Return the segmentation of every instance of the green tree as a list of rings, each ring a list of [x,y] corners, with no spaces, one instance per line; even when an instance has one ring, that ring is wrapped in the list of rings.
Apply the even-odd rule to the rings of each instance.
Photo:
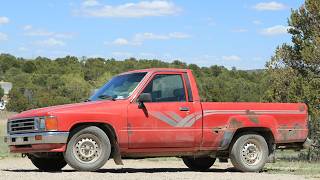
[[[123,61],[119,61],[114,59],[94,58],[81,58],[81,60],[72,56],[68,56],[55,59],[51,59],[44,57],[38,57],[34,59],[29,59],[17,58],[11,55],[3,54],[0,57],[0,77],[2,80],[12,82],[14,87],[12,91],[9,95],[10,99],[8,109],[14,111],[21,111],[29,109],[54,105],[79,102],[87,98],[92,90],[100,87],[115,75],[129,70],[151,68],[188,68],[192,69],[196,78],[202,99],[209,101],[259,101],[262,93],[265,73],[263,71],[253,72],[235,70],[229,70],[222,66],[200,67],[194,64],[189,65],[181,61],[177,60],[170,63],[155,59],[150,60],[130,58]]]
[[[269,83],[270,87],[266,94],[265,99],[269,101],[286,102],[306,102],[309,107],[309,111],[313,116],[311,124],[311,134],[314,139],[320,142],[319,137],[319,122],[320,114],[319,110],[320,90],[320,11],[320,0],[306,0],[304,5],[297,10],[293,10],[288,21],[289,28],[288,32],[292,35],[292,43],[288,44],[287,43],[280,46],[276,49],[275,54],[267,64],[268,71],[270,75]],[[320,158],[320,150],[314,151],[314,155]]]
[[[29,101],[28,102],[28,98],[24,96],[22,91],[20,90],[22,89],[14,88],[13,87],[9,93],[10,100],[6,108],[9,110],[17,112],[20,112],[27,109],[30,109],[30,105],[31,105]]]
[[[105,72],[104,74],[99,77],[98,78],[96,82],[95,83],[95,88],[99,88],[106,83],[112,78],[112,74],[109,72]]]
[[[82,101],[88,98],[90,93],[91,88],[90,84],[83,79],[80,74],[66,74],[61,77],[61,80],[64,84],[62,86],[58,87],[58,94],[63,97],[70,100],[70,104],[72,102],[77,102]]]

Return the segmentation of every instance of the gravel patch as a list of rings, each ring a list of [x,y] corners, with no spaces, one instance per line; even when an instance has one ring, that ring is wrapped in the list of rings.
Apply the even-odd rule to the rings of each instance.
[[[264,172],[262,173],[243,173],[235,171],[230,163],[216,163],[208,172],[194,172],[187,169],[183,162],[178,159],[168,159],[160,160],[162,159],[140,160],[124,160],[124,166],[118,166],[111,160],[100,170],[96,172],[78,172],[67,166],[60,172],[55,172],[51,173],[38,171],[33,165],[28,158],[7,158],[0,161],[0,179],[12,180],[10,179],[19,180],[36,180],[34,179],[43,180],[59,179],[67,180],[71,179],[84,180],[113,179],[122,180],[140,180],[147,179],[145,180],[156,179],[188,179],[192,180],[196,179],[202,180],[215,179],[227,180],[231,179],[258,180],[273,180],[271,179],[280,180],[288,180],[286,179],[294,180],[307,179],[303,176],[286,174],[269,174]]]

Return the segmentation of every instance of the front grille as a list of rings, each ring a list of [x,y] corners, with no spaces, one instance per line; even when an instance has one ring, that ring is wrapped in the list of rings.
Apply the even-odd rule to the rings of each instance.
[[[12,134],[14,133],[18,133],[33,132],[37,130],[38,128],[36,126],[36,118],[24,118],[26,119],[22,119],[12,120],[8,122],[8,133]]]

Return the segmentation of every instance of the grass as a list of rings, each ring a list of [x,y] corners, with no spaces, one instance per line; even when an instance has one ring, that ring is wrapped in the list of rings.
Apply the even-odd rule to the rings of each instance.
[[[263,170],[264,172],[272,174],[288,174],[303,175],[309,178],[320,178],[320,162],[310,162],[303,160],[299,160],[299,154],[302,152],[298,151],[287,150],[283,151],[277,151],[276,154],[277,159],[276,163],[267,163]]]
[[[3,158],[8,156],[9,155],[9,151],[8,147],[6,143],[4,143],[4,139],[6,132],[6,121],[2,120],[0,120],[0,158]]]
[[[272,174],[289,174],[302,175],[313,178],[320,178],[320,164],[319,162],[315,163],[311,163],[304,161],[288,161],[280,160],[282,161],[278,161],[275,163],[266,164],[265,169],[264,167],[264,172]]]
[[[6,136],[6,132],[7,118],[16,113],[14,113],[3,111],[1,111],[0,114],[0,159],[2,159],[9,156],[12,157],[17,157],[21,155],[17,154],[11,154],[10,155],[8,146],[4,141],[4,137]]]

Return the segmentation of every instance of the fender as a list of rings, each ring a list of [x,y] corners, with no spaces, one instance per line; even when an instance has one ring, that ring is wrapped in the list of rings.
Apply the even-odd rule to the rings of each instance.
[[[68,131],[71,132],[73,128],[78,126],[76,125],[95,125],[102,129],[108,136],[111,142],[112,146],[112,153],[111,155],[117,165],[123,165],[120,149],[118,141],[118,137],[119,137],[114,127],[109,121],[101,120],[94,120],[89,121],[73,121],[73,122]]]
[[[220,136],[220,144],[218,149],[220,150],[224,150],[228,149],[232,141],[235,136],[237,131],[241,130],[243,128],[249,129],[260,128],[267,129],[265,130],[270,131],[275,139],[279,137],[277,137],[278,132],[277,134],[278,125],[276,120],[273,116],[267,115],[258,115],[247,113],[249,114],[243,115],[238,115],[230,116],[227,124],[223,130],[223,132]]]

